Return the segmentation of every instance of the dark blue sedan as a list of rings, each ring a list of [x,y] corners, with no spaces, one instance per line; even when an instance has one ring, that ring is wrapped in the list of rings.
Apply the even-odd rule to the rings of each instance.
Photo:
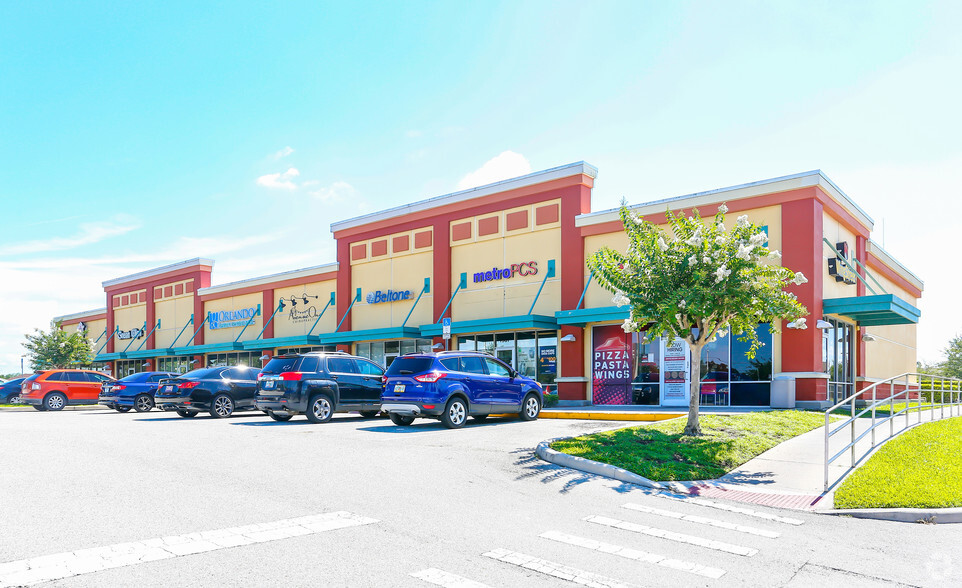
[[[132,408],[138,412],[150,411],[154,406],[154,397],[159,383],[162,379],[175,378],[178,374],[169,372],[142,372],[129,375],[119,380],[104,383],[100,393],[98,403],[112,409],[122,412],[127,412]]]

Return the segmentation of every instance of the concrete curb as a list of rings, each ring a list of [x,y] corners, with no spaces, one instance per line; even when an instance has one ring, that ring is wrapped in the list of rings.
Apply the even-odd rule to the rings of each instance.
[[[94,405],[83,405],[67,406],[60,410],[63,411],[92,410],[94,409],[111,410],[104,406],[97,404]],[[38,412],[29,405],[23,405],[19,406],[0,407],[0,412],[6,411],[11,412]]]
[[[618,467],[558,452],[550,448],[550,443],[561,439],[552,439],[538,444],[536,451],[538,457],[548,462],[565,467],[629,483],[660,490],[670,490],[668,486],[648,479]]]
[[[883,520],[898,522],[943,524],[956,523],[962,523],[962,508],[921,509],[905,508],[890,508],[888,509],[845,509],[814,511],[819,514],[839,516],[850,516],[856,518]]]
[[[546,409],[540,413],[539,418],[556,419],[591,420],[630,421],[637,421],[654,422],[678,418],[685,415],[680,413],[635,413],[603,412],[595,411],[591,412],[581,411],[568,411],[552,409]]]

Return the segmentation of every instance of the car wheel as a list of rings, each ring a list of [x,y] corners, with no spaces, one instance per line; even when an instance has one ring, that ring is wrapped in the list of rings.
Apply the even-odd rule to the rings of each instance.
[[[488,417],[490,415],[474,415],[472,418],[477,421],[481,422],[485,421]]]
[[[466,402],[458,397],[450,399],[447,404],[441,420],[445,427],[452,429],[464,427],[468,414],[468,408]]]
[[[359,411],[361,416],[364,418],[373,418],[377,416],[379,412],[380,411]]]
[[[292,415],[283,415],[277,414],[271,411],[267,413],[271,419],[280,422],[286,422],[292,419]]]
[[[529,394],[524,399],[520,416],[522,420],[531,421],[537,419],[541,409],[541,400],[534,394]]]
[[[115,410],[121,413],[125,413],[131,410],[131,407],[122,406],[119,406],[115,407]]]
[[[35,410],[42,411],[46,411],[47,409],[42,405],[32,405],[32,406]]]
[[[416,418],[412,416],[402,415],[394,413],[390,413],[389,416],[390,420],[397,426],[410,426]]]
[[[324,423],[330,420],[333,414],[333,404],[330,398],[327,394],[320,394],[311,398],[308,404],[306,415],[308,420],[314,423]]]
[[[225,418],[231,416],[234,410],[234,403],[230,396],[223,394],[218,394],[213,398],[209,412],[210,415],[215,418]]]
[[[6,403],[9,404],[19,404],[20,402],[20,395],[19,393],[15,393],[13,394],[7,398]]]
[[[50,394],[44,398],[43,405],[46,410],[53,411],[61,411],[67,404],[67,400],[64,394],[58,392]]]
[[[176,409],[176,413],[181,417],[186,418],[191,418],[197,415],[197,411],[188,410],[184,409]]]
[[[154,406],[154,401],[149,395],[145,394],[141,394],[136,397],[134,401],[134,407],[137,412],[146,412],[151,410]]]

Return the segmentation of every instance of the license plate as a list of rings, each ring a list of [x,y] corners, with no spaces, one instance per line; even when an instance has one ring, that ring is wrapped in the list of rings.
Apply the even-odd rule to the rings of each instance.
[[[276,383],[272,380],[267,380],[265,381],[264,382],[264,389],[269,390],[274,389]]]
[[[174,390],[174,386],[170,385],[166,385],[168,386],[164,386],[164,391],[167,392],[171,392]]]
[[[394,387],[394,392],[398,394],[403,393],[405,389],[405,385],[403,384],[396,384]]]

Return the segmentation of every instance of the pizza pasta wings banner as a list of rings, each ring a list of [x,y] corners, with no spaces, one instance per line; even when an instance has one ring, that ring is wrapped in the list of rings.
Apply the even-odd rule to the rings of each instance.
[[[591,361],[592,379],[592,403],[598,405],[623,405],[632,403],[631,384],[633,378],[632,343],[632,335],[624,332],[620,325],[607,325],[593,327],[592,357]]]

